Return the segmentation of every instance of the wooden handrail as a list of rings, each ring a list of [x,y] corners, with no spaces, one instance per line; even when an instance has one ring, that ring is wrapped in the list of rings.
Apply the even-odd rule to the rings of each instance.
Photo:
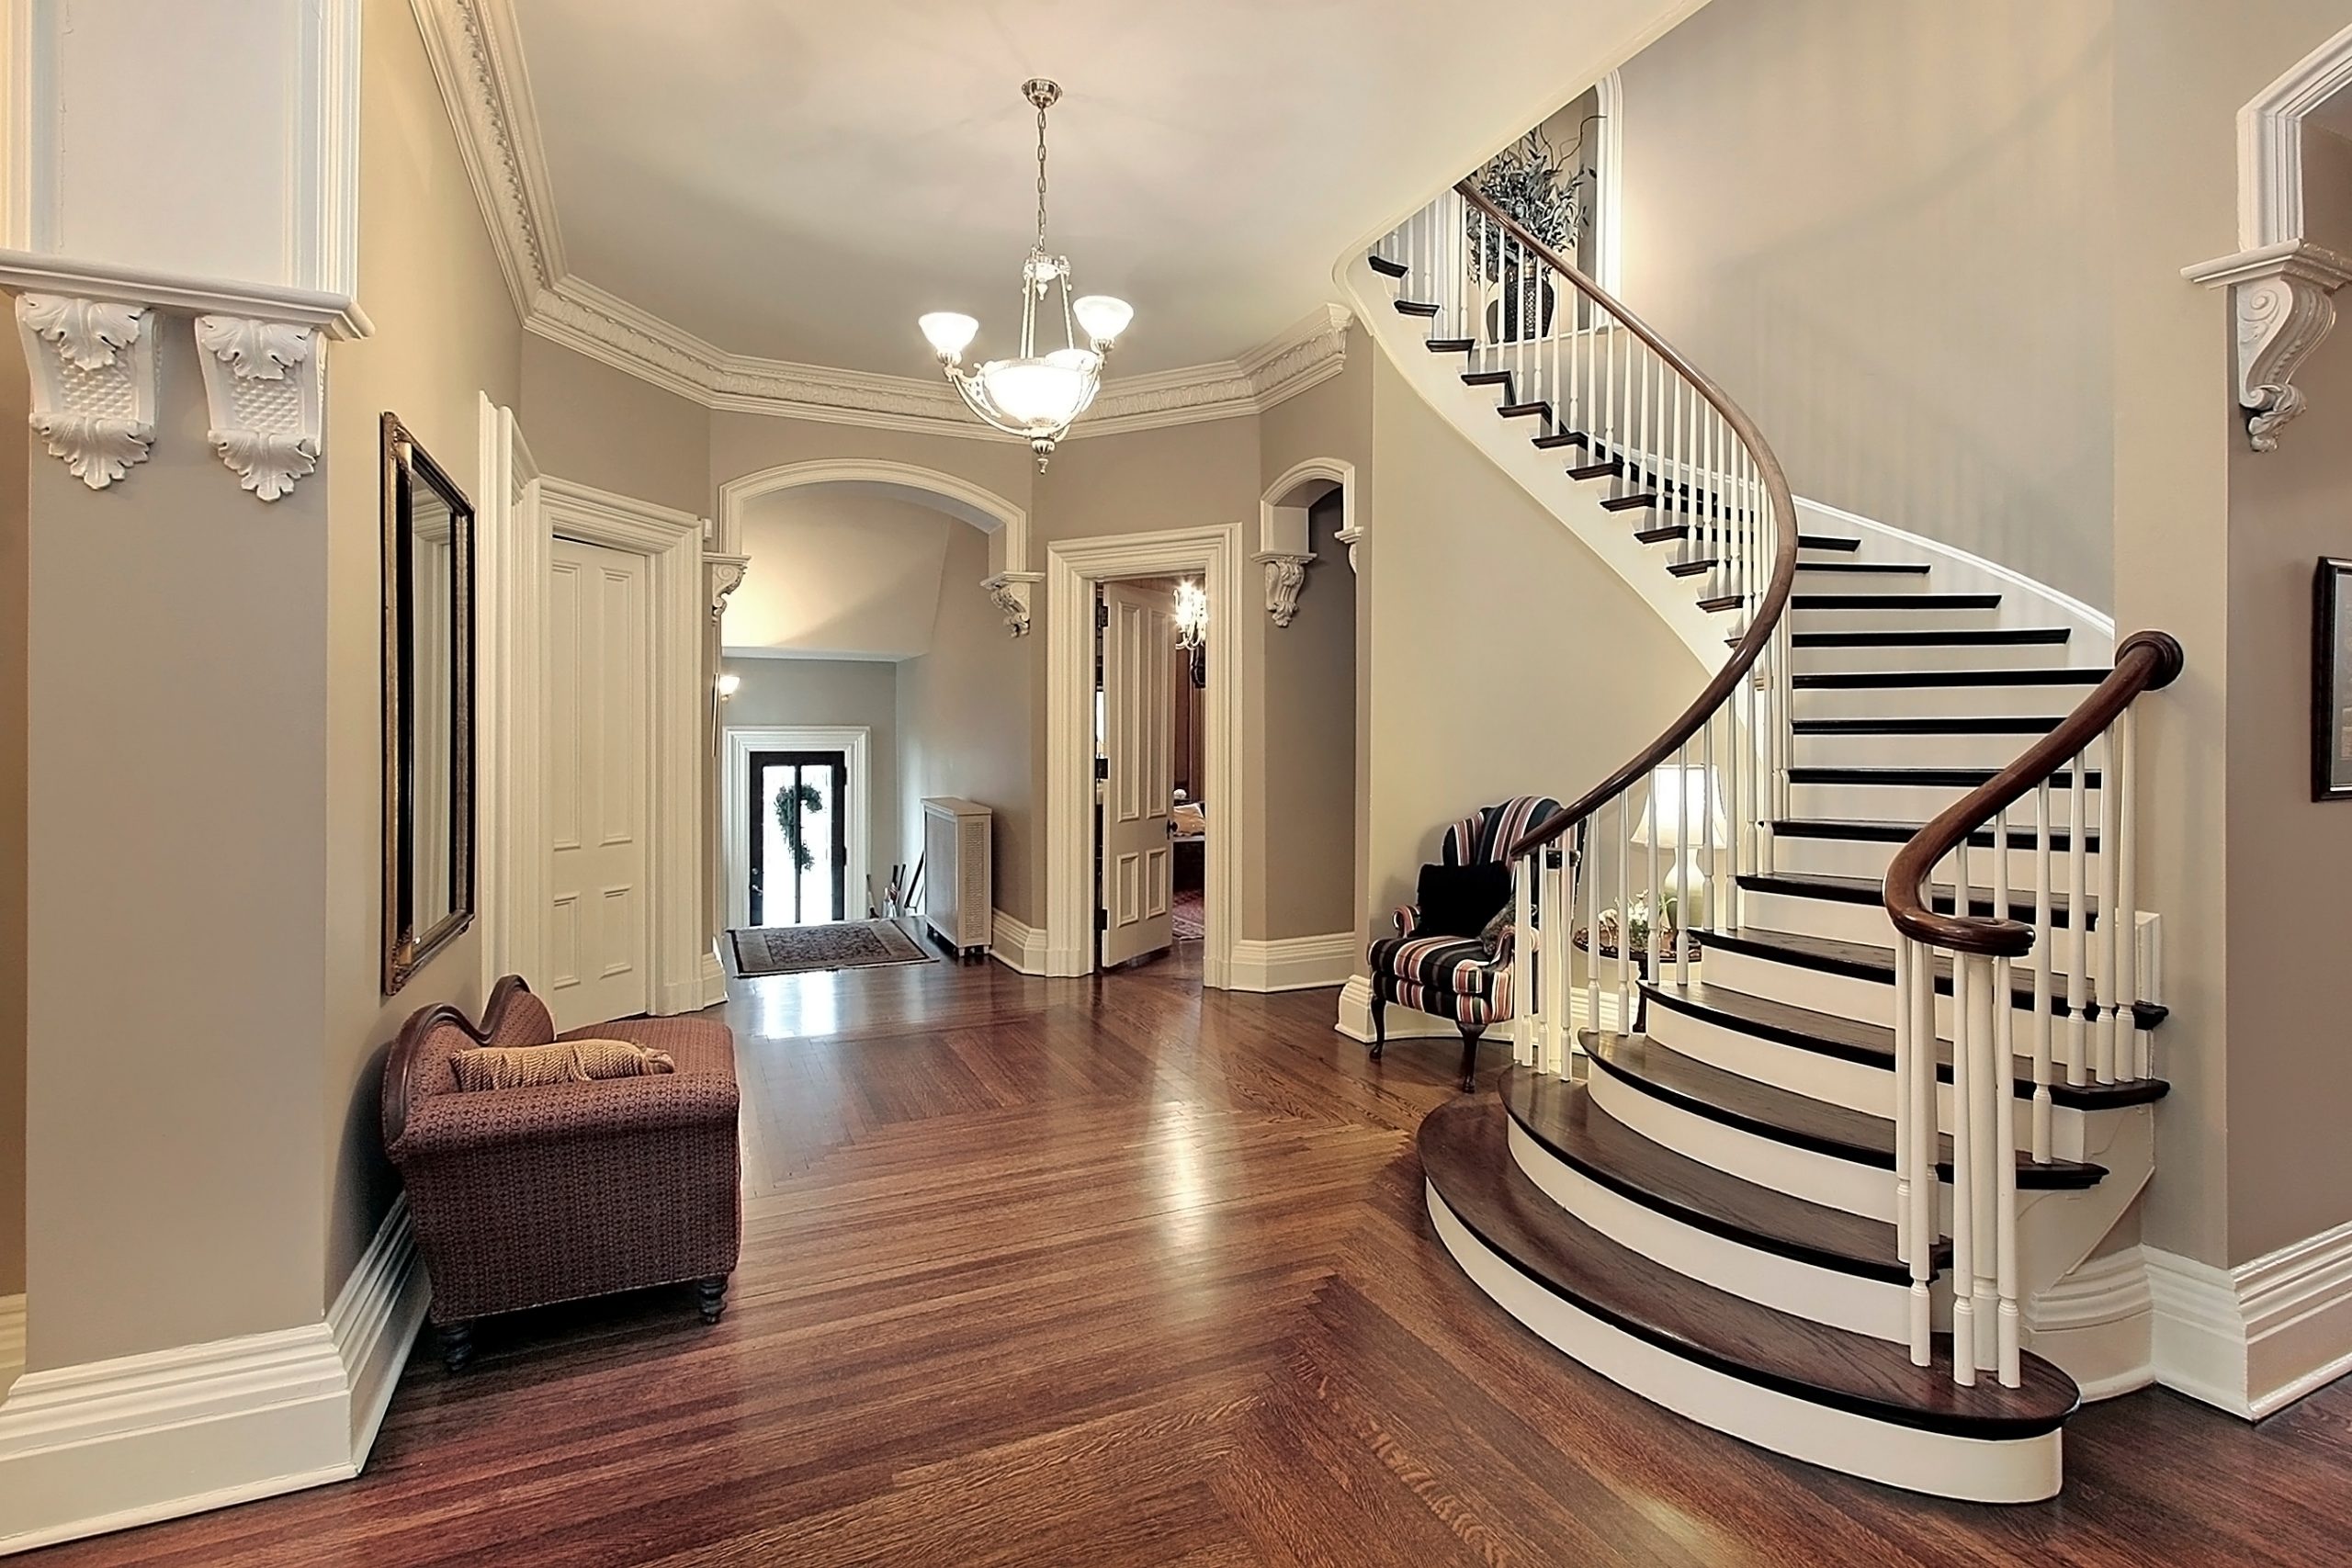
[[[1770,644],[1786,608],[1797,565],[1799,532],[1793,499],[1780,462],[1751,419],[1720,387],[1701,372],[1646,323],[1555,251],[1541,243],[1465,179],[1454,187],[1469,206],[1565,278],[1640,341],[1719,413],[1754,462],[1779,526],[1772,570],[1749,623],[1724,665],[1666,730],[1593,788],[1512,843],[1506,854],[1513,860],[1550,844],[1671,757],[1717,713]]]
[[[1969,891],[1955,889],[1953,914],[1939,914],[1929,907],[1925,886],[1936,864],[1967,837],[2085,751],[2143,693],[2169,685],[2185,668],[2185,654],[2177,639],[2161,631],[2143,630],[2130,637],[2119,647],[2113,670],[2058,726],[1993,778],[1924,825],[1893,857],[1883,885],[1883,904],[1894,925],[1903,935],[1955,952],[2013,958],[2030,953],[2035,935],[2031,927],[2000,914],[1986,919],[1968,915]],[[2086,832],[2087,824],[2075,822],[2070,831]],[[1992,852],[2007,853],[2007,844],[1996,844]],[[2110,766],[2108,787],[2119,784]],[[2070,918],[2079,919],[2087,912],[2075,910]]]

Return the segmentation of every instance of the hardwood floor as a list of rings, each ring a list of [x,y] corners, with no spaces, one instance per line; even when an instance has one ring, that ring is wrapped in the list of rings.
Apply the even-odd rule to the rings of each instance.
[[[1379,1064],[1330,1029],[1332,992],[1253,997],[1201,992],[1186,958],[1100,981],[1045,981],[944,964],[739,982],[731,1006],[746,1095],[747,1247],[726,1321],[706,1329],[682,1289],[484,1325],[474,1368],[449,1377],[426,1348],[409,1366],[365,1475],[353,1482],[33,1554],[42,1568],[84,1564],[1132,1564],[2339,1562],[2352,1536],[2352,1385],[2338,1385],[2255,1427],[2157,1391],[2086,1410],[2068,1430],[2066,1495],[2046,1506],[2005,1509],[1928,1501],[1781,1460],[1671,1416],[1558,1357],[1469,1286],[1429,1234],[1410,1132],[1451,1090],[1457,1043],[1398,1040]]]

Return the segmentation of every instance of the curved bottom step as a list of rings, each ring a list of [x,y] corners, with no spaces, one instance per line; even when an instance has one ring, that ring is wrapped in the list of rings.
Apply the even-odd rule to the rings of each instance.
[[[1510,1160],[1503,1107],[1486,1098],[1456,1100],[1426,1118],[1419,1136],[1428,1207],[1440,1239],[1474,1283],[1525,1325],[1589,1369],[1681,1416],[1778,1453],[1907,1490],[1975,1502],[2028,1503],[2056,1495],[2062,1480],[2060,1426],[2078,1403],[2074,1384],[2049,1364],[2029,1356],[2023,1387],[2005,1390],[1987,1378],[1971,1389],[1951,1382],[1948,1343],[1939,1339],[1935,1365],[1915,1369],[1901,1347],[1813,1324],[1704,1286],[1615,1244],[1552,1204]]]

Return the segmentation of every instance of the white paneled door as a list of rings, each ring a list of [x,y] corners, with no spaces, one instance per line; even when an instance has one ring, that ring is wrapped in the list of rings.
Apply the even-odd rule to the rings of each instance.
[[[650,1009],[650,923],[647,885],[650,821],[648,746],[651,696],[649,622],[651,594],[648,558],[558,537],[550,546],[548,612],[546,820],[550,846],[546,998],[560,1030],[644,1012]]]
[[[1102,631],[1103,749],[1107,768],[1102,794],[1099,906],[1102,912],[1101,962],[1109,966],[1167,948],[1172,942],[1172,698],[1174,619],[1168,592],[1109,582],[1102,589],[1106,615]]]

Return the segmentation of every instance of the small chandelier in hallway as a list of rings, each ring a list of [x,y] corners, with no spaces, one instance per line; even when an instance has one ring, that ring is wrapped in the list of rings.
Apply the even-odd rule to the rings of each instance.
[[[978,333],[978,321],[969,315],[943,311],[922,315],[918,324],[935,352],[946,376],[976,414],[992,427],[1028,441],[1042,470],[1055,446],[1099,393],[1101,363],[1133,316],[1132,308],[1123,300],[1101,294],[1070,299],[1069,259],[1048,254],[1046,236],[1046,112],[1062,96],[1057,83],[1035,78],[1022,85],[1023,96],[1035,107],[1037,135],[1036,235],[1022,270],[1022,316],[1018,355],[985,362],[970,372],[964,369],[960,358]],[[1037,307],[1058,287],[1066,346],[1040,354],[1035,343]]]
[[[1178,581],[1173,595],[1177,649],[1187,657],[1192,682],[1197,688],[1205,686],[1205,645],[1208,617],[1208,604],[1206,592],[1197,582],[1187,579]]]

